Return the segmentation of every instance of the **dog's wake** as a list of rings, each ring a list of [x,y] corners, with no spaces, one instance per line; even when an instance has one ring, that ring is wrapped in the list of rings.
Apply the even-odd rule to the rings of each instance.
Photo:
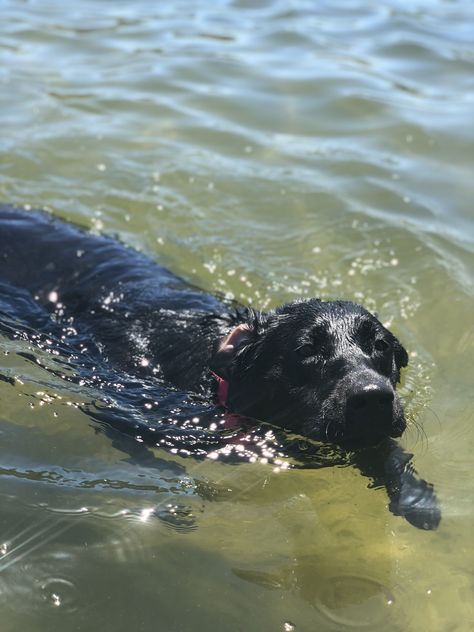
[[[9,207],[0,207],[0,333],[7,339],[18,341],[18,355],[42,368],[44,375],[80,391],[80,407],[124,452],[153,459],[153,448],[162,448],[183,457],[220,459],[230,463],[262,462],[281,469],[354,465],[375,484],[385,486],[390,497],[390,510],[420,528],[435,529],[441,517],[432,486],[417,476],[409,456],[390,437],[400,435],[406,422],[394,387],[407,358],[404,348],[372,315],[353,303],[312,301],[285,306],[268,315],[229,305],[189,285],[144,256],[109,238],[91,235],[41,213],[28,213]],[[229,383],[227,409],[217,403],[217,384],[209,366]],[[14,380],[14,376],[4,375],[3,380]]]

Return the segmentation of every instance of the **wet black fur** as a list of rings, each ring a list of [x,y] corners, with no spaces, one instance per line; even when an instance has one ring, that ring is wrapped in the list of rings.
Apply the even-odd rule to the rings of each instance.
[[[406,426],[402,407],[395,389],[400,377],[400,369],[408,364],[407,353],[400,343],[375,317],[360,306],[348,301],[322,301],[317,298],[290,303],[266,314],[257,312],[249,313],[246,319],[250,332],[227,366],[221,369],[230,382],[229,409],[253,417],[267,420],[304,436],[348,446],[376,444],[386,436],[397,437],[401,435]]]
[[[91,372],[100,364],[103,385],[120,381],[124,388],[115,395],[125,403],[142,401],[145,387],[153,390],[162,421],[177,413],[189,418],[197,405],[202,418],[215,419],[218,411],[213,403],[217,384],[208,367],[225,376],[230,385],[227,409],[235,413],[262,420],[302,436],[351,448],[386,444],[378,453],[397,454],[388,438],[400,436],[405,428],[403,410],[395,389],[402,368],[408,363],[407,353],[398,340],[371,314],[353,302],[312,299],[290,303],[267,313],[232,305],[187,283],[147,257],[108,237],[93,235],[41,212],[26,212],[0,204],[0,282],[4,283],[0,299],[0,314],[3,334],[22,325],[55,337],[59,344],[68,344]],[[220,354],[219,342],[234,326],[244,323],[248,327],[233,354]],[[414,472],[404,467],[397,473],[393,496],[400,495],[404,479],[417,496]],[[123,430],[132,424],[130,415],[108,414],[107,421]],[[441,518],[431,489],[428,528],[435,528]],[[188,419],[175,431],[189,448],[198,435],[188,432]],[[153,441],[148,423],[136,422],[134,431]],[[413,504],[426,504],[426,489],[423,498]],[[407,511],[394,507],[392,511],[407,515]]]

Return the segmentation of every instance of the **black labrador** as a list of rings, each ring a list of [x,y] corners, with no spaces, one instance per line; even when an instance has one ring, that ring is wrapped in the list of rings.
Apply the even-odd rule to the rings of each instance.
[[[407,353],[397,338],[363,307],[347,301],[299,300],[265,313],[225,302],[194,287],[145,256],[109,237],[94,235],[42,212],[28,212],[6,205],[0,205],[0,326],[3,333],[14,337],[21,330],[49,351],[53,340],[57,352],[76,360],[77,371],[68,377],[113,393],[105,407],[90,405],[91,416],[151,444],[180,447],[182,453],[208,452],[224,444],[221,454],[229,454],[228,445],[248,440],[248,428],[258,427],[257,419],[266,422],[282,436],[298,435],[312,441],[312,455],[324,452],[323,445],[339,446],[366,475],[383,480],[389,492],[392,512],[401,514],[418,527],[436,529],[441,518],[432,486],[416,476],[409,456],[391,439],[401,436],[406,426],[402,405],[396,391],[401,369],[408,364]],[[156,423],[143,418],[143,400]],[[284,438],[279,445],[280,455],[292,443]]]

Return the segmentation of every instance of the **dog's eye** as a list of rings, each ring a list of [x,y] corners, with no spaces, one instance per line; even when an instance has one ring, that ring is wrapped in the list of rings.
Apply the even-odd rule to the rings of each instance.
[[[297,353],[300,355],[304,357],[309,357],[315,355],[315,349],[313,345],[309,344],[304,344],[296,349]]]
[[[374,343],[374,348],[378,351],[382,352],[386,352],[390,349],[390,345],[386,340],[382,339],[377,339]]]

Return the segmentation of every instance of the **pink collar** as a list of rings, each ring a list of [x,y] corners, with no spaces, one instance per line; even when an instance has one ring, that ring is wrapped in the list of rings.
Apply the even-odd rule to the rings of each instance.
[[[218,382],[218,389],[216,395],[216,400],[218,405],[221,406],[226,407],[227,399],[228,398],[229,382],[215,373],[215,372],[211,371],[212,375],[215,377]]]

